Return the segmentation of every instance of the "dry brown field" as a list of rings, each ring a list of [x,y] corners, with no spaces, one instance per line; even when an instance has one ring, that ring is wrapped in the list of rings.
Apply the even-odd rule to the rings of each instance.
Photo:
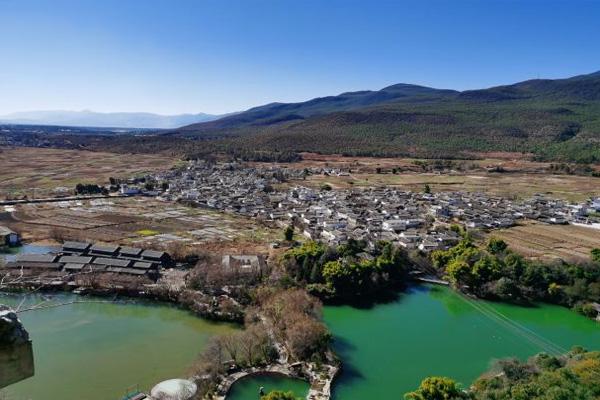
[[[590,260],[590,251],[594,248],[600,248],[600,229],[573,225],[551,225],[540,223],[528,223],[517,226],[493,232],[489,235],[505,240],[511,249],[527,257],[537,259],[561,259],[567,261],[577,262]]]
[[[1,147],[0,152],[0,200],[9,196],[21,196],[25,195],[39,197],[51,195],[55,187],[67,187],[71,191],[78,182],[89,183],[106,184],[109,177],[130,177],[138,174],[170,168],[177,163],[177,159],[171,156],[156,154],[145,155],[139,154],[121,154],[75,150],[37,148],[15,147]]]
[[[591,197],[600,195],[600,178],[595,178],[582,176],[562,175],[515,173],[484,173],[471,172],[463,174],[455,173],[451,174],[419,173],[408,172],[396,174],[355,174],[339,177],[335,176],[313,175],[306,179],[305,184],[318,187],[324,184],[328,184],[335,188],[343,188],[377,186],[391,186],[406,190],[420,191],[428,184],[433,191],[456,191],[479,192],[510,198],[522,199],[541,193],[550,197],[572,201],[583,201]]]
[[[176,203],[159,201],[152,198],[141,197],[117,198],[69,201],[52,203],[21,204],[13,207],[10,212],[0,212],[0,225],[8,226],[21,234],[26,242],[49,242],[67,240],[79,240],[127,245],[146,248],[161,248],[166,249],[175,244],[182,246],[189,250],[209,251],[215,253],[239,254],[248,253],[252,254],[268,252],[269,243],[280,238],[282,229],[268,227],[252,219],[211,210],[187,207]]]
[[[390,170],[393,168],[415,168],[415,161],[421,159],[409,158],[356,157],[337,155],[329,155],[303,152],[301,161],[292,164],[286,163],[282,163],[279,165],[297,168],[323,167],[344,168],[351,168],[361,173],[374,172],[377,167]],[[531,172],[540,171],[549,166],[551,163],[531,161],[528,156],[520,153],[509,153],[495,152],[497,153],[473,154],[479,159],[459,160],[452,160],[458,164],[462,163],[468,166],[479,168],[485,168],[491,166],[501,166],[510,170],[517,170],[525,172]],[[436,160],[426,160],[431,164]],[[254,163],[266,165],[267,163]]]
[[[284,167],[297,169],[315,167],[328,167],[351,171],[349,176],[315,175],[310,176],[301,184],[318,188],[326,183],[336,189],[346,189],[354,187],[391,186],[406,190],[420,191],[428,184],[433,191],[457,191],[480,192],[498,196],[520,199],[531,197],[535,194],[545,194],[551,197],[573,201],[583,201],[593,196],[600,196],[600,178],[561,174],[551,174],[545,171],[551,163],[531,161],[521,154],[505,153],[477,154],[483,158],[476,160],[454,160],[455,163],[464,163],[465,170],[439,173],[431,172],[420,172],[415,163],[416,159],[404,158],[351,157],[302,153],[303,161],[291,164],[278,164]],[[486,167],[503,167],[507,173],[487,172]],[[403,172],[391,173],[393,168],[402,168]],[[267,163],[254,163],[258,165],[267,165]],[[377,168],[381,168],[381,173],[377,174]],[[290,186],[298,183],[290,182]]]

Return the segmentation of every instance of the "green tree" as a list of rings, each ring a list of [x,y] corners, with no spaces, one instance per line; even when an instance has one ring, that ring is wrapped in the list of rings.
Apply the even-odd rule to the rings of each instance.
[[[504,252],[507,248],[508,246],[504,240],[493,237],[489,240],[487,247],[488,251],[493,254],[498,254]]]
[[[496,257],[489,256],[485,256],[480,259],[474,263],[472,268],[472,272],[474,276],[478,281],[478,283],[485,283],[498,278],[501,272],[502,267],[499,261]]]
[[[299,400],[301,399],[297,397],[290,391],[286,392],[277,390],[273,391],[272,391],[265,395],[261,396],[260,400]]]
[[[475,280],[472,273],[471,267],[466,261],[459,259],[454,259],[448,263],[446,270],[446,274],[453,285],[458,286],[462,284],[469,284]]]
[[[315,262],[312,267],[311,270],[309,280],[312,283],[320,282],[322,279],[321,269],[322,267],[320,264]]]
[[[591,257],[594,262],[600,263],[600,248],[595,248],[591,250]]]
[[[294,236],[294,229],[293,225],[289,225],[285,228],[284,233],[284,239],[287,241],[292,241]]]
[[[405,394],[404,398],[407,400],[453,400],[468,399],[469,395],[462,391],[457,383],[452,379],[444,377],[428,377],[422,381],[419,387],[416,391]]]
[[[424,189],[424,193],[429,194],[431,193],[431,188],[429,184],[425,184]]]

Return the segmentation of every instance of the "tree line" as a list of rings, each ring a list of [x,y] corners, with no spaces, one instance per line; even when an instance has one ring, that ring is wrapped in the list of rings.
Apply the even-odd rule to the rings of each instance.
[[[591,352],[579,347],[575,347],[568,353],[560,357],[556,357],[541,353],[524,362],[516,359],[507,359],[496,362],[492,369],[476,380],[468,390],[463,390],[457,382],[447,377],[429,377],[423,380],[418,388],[404,396],[405,400],[563,400],[597,400],[600,396],[600,352],[596,351]]]
[[[283,256],[282,263],[286,272],[295,283],[305,286],[309,293],[326,300],[352,302],[369,301],[405,284],[409,270],[409,262],[407,254],[401,249],[385,241],[378,242],[373,249],[368,249],[365,241],[349,239],[347,243],[339,246],[328,246],[320,242],[308,241],[299,246],[289,249]]]
[[[455,287],[481,297],[523,304],[538,301],[556,304],[572,308],[589,317],[596,317],[598,313],[593,303],[600,303],[600,257],[595,257],[594,253],[600,256],[600,251],[592,251],[592,262],[581,264],[573,264],[562,261],[550,263],[526,259],[509,249],[506,242],[492,237],[485,248],[478,247],[469,236],[465,235],[459,244],[448,250],[434,251],[431,255],[432,264],[440,273],[445,275]]]

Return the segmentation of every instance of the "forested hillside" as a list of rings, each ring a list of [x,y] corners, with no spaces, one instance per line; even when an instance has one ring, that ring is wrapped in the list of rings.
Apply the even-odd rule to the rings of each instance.
[[[253,108],[247,111],[206,123],[199,123],[190,125],[177,129],[174,133],[196,135],[200,134],[207,135],[224,134],[230,131],[245,128],[270,126],[293,121],[303,120],[310,117],[336,112],[357,109],[364,107],[395,102],[408,102],[415,103],[440,100],[458,96],[459,92],[448,90],[442,90],[407,84],[396,84],[377,91],[367,91],[349,92],[334,96],[322,97],[299,103],[273,103]]]
[[[354,155],[411,156],[450,158],[455,157],[469,157],[473,152],[504,151],[532,153],[539,159],[553,159],[586,162],[600,162],[600,72],[561,80],[532,80],[510,85],[480,90],[460,92],[433,89],[409,85],[396,85],[374,92],[355,92],[293,104],[271,104],[212,122],[192,125],[165,133],[170,136],[207,140],[211,142],[209,146],[223,150],[245,152],[260,150],[277,151],[305,151]]]

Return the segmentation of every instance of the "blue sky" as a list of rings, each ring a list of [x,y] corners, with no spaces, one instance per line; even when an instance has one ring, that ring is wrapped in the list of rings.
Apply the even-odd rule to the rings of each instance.
[[[274,101],[291,102],[353,90],[376,89],[395,83],[413,83],[442,88],[464,89],[485,87],[538,77],[559,78],[600,70],[600,1],[455,0],[439,1],[269,0],[243,1],[215,0],[204,1],[164,0],[0,0],[0,114],[17,111],[51,109],[110,111],[144,111],[168,114],[191,112],[221,113],[239,110]]]

